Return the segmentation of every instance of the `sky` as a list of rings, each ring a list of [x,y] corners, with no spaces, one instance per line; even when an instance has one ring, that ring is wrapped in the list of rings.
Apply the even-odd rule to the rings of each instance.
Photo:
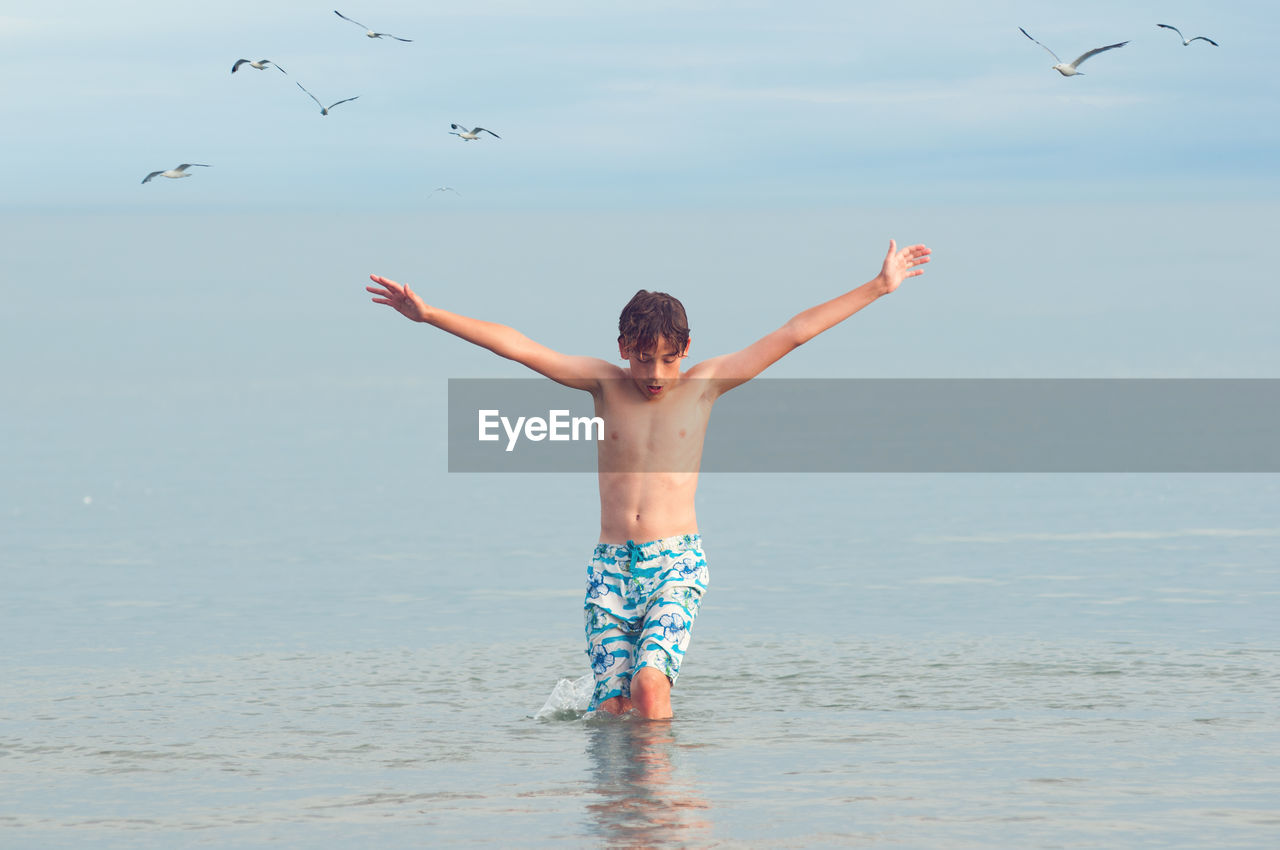
[[[1280,377],[1279,300],[1266,252],[1280,207],[1280,85],[1269,64],[1280,12],[1261,2],[896,3],[798,2],[377,2],[336,8],[371,27],[414,40],[369,39],[326,6],[301,2],[134,2],[124,7],[51,0],[37,4],[0,3],[0,80],[6,96],[0,131],[0,343],[7,358],[39,353],[39,367],[7,380],[87,382],[146,369],[203,370],[215,358],[253,369],[271,359],[314,374],[510,376],[519,368],[406,324],[365,300],[369,272],[409,281],[434,304],[512,325],[558,349],[609,357],[618,310],[638,287],[664,289],[684,298],[694,323],[695,355],[709,356],[746,345],[800,311],[873,277],[889,241],[929,243],[935,263],[849,331],[826,335],[770,370],[777,377]],[[1099,45],[1130,40],[1064,79],[1019,26],[1066,59]],[[140,181],[184,161],[210,164],[187,179]],[[463,142],[448,125],[485,126],[502,137]],[[276,60],[287,72],[229,68],[239,58]],[[1157,22],[1216,39],[1185,47]],[[298,82],[326,103],[358,95],[323,117]]]
[[[1226,4],[1129,2],[1023,3],[671,2],[374,2],[339,8],[347,16],[414,42],[369,39],[326,6],[307,2],[135,2],[122,7],[70,0],[0,4],[0,74],[5,90],[3,205],[9,209],[154,209],[158,201],[209,208],[411,210],[460,201],[430,190],[453,185],[469,208],[785,208],[930,203],[1275,199],[1280,85],[1268,66],[1279,11],[1261,1]],[[1060,78],[1048,54],[1020,34],[1020,26],[1067,60],[1095,46],[1129,39],[1127,47],[1090,59],[1079,78]],[[214,166],[182,184],[138,185],[145,174],[181,162]],[[487,126],[503,137],[466,143],[448,134],[450,123]],[[229,70],[237,58],[277,61],[289,74]],[[1157,22],[1213,37],[1221,46],[1183,45]],[[297,87],[298,81],[326,103],[359,95],[325,117]]]

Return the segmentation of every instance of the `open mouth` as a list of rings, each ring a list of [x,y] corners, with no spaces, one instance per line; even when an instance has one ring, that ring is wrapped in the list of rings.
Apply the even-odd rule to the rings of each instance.
[[[655,395],[659,393],[663,390],[663,386],[659,385],[647,385],[646,388],[651,395]]]

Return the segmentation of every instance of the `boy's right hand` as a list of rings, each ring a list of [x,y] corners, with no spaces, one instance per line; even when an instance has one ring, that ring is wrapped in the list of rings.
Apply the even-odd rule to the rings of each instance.
[[[403,285],[389,279],[376,275],[369,276],[380,287],[366,286],[367,291],[374,294],[373,302],[391,306],[404,316],[414,321],[425,323],[428,319],[428,307],[417,294],[413,293],[407,284]]]

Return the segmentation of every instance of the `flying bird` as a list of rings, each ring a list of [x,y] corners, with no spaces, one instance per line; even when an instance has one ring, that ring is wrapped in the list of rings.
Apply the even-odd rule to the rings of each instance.
[[[1078,70],[1078,66],[1096,54],[1126,45],[1128,41],[1113,44],[1091,50],[1083,54],[1070,63],[1065,63],[1051,50],[1036,40],[1024,29],[1019,27],[1020,31],[1029,39],[1039,45],[1058,61],[1056,65],[1051,67],[1063,76],[1068,77],[1083,73]]]
[[[339,11],[334,10],[335,15],[343,19],[359,26],[366,30],[365,35],[370,38],[378,38],[389,37],[402,42],[411,42],[411,39],[402,38],[388,33],[382,33],[376,32],[365,25],[343,15]]]
[[[1217,42],[1203,36],[1197,36],[1187,40],[1180,31],[1174,26],[1163,24],[1157,24],[1158,27],[1168,29],[1174,31],[1182,40],[1183,46],[1187,46],[1192,42],[1198,40],[1203,40],[1216,47],[1219,46]]]
[[[300,89],[310,96],[321,108],[321,116],[327,116],[330,110],[340,104],[357,99],[359,96],[344,99],[331,104],[327,107],[322,104],[316,97],[302,86],[301,83],[296,83]]]
[[[267,59],[260,59],[255,61],[244,59],[240,59],[236,61],[231,70],[233,74],[243,65],[247,65],[258,70],[264,70],[268,65],[273,65],[282,73],[286,73],[283,68]]]
[[[476,127],[473,129],[468,129],[460,125],[454,124],[450,124],[452,129],[450,134],[457,135],[464,140],[475,140],[479,138],[479,133],[483,132],[488,133],[496,138],[501,138],[497,134],[482,127]]]
[[[154,171],[147,175],[141,182],[143,185],[158,176],[169,178],[183,178],[193,176],[185,171],[192,166],[206,167],[212,167],[206,164],[194,163],[183,163],[172,169],[159,171]]]
[[[459,197],[461,197],[460,193],[452,187],[446,187],[438,187],[432,190],[432,194],[442,192],[452,192]]]

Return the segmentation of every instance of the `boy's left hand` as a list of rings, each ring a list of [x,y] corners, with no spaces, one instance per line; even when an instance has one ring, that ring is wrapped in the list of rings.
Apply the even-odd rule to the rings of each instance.
[[[929,262],[931,251],[924,244],[918,244],[898,250],[895,240],[891,239],[889,248],[879,276],[883,295],[895,291],[904,279],[924,273],[921,266]]]

